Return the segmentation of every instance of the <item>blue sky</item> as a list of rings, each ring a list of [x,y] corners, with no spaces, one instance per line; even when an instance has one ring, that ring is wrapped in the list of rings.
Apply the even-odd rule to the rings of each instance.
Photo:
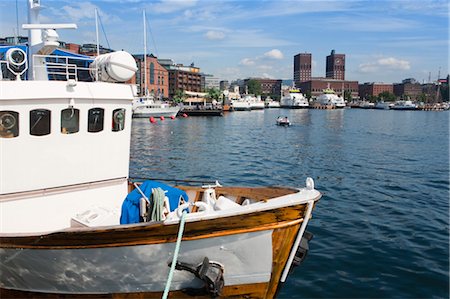
[[[301,52],[312,53],[313,65],[313,76],[325,76],[325,60],[333,48],[338,53],[346,54],[346,79],[362,82],[378,82],[395,83],[411,77],[423,83],[436,80],[440,69],[441,77],[445,77],[449,70],[449,5],[447,0],[438,1],[416,0],[402,1],[396,0],[382,1],[260,0],[237,1],[227,0],[93,0],[89,1],[41,0],[46,9],[42,10],[42,23],[57,22],[75,22],[79,30],[59,30],[60,39],[67,42],[82,43],[95,43],[94,8],[98,9],[106,37],[101,32],[100,43],[116,50],[124,49],[134,54],[143,53],[143,23],[142,11],[146,11],[148,26],[147,32],[148,52],[153,53],[160,58],[171,58],[177,63],[188,65],[193,62],[204,72],[226,80],[251,77],[265,77],[279,79],[293,79],[293,56]],[[16,27],[16,0],[0,0],[0,36],[12,36]],[[18,0],[19,24],[26,23],[26,0]],[[28,34],[20,29],[22,35]]]

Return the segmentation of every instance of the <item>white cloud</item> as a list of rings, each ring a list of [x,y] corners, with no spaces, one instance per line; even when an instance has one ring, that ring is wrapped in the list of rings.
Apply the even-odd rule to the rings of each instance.
[[[258,69],[263,70],[272,70],[273,68],[273,66],[267,65],[258,65],[258,67],[257,65]]]
[[[393,57],[388,57],[386,58],[380,58],[372,62],[367,63],[363,63],[359,65],[359,69],[361,72],[368,73],[377,72],[381,70],[408,70],[411,68],[410,63],[409,61],[395,58]]]
[[[221,31],[208,30],[205,35],[207,39],[212,40],[221,40],[225,38],[225,33]]]
[[[160,13],[171,13],[176,11],[183,10],[188,8],[193,7],[197,4],[197,0],[162,0],[158,3],[154,4],[151,5],[151,9],[155,11],[153,12]]]
[[[240,65],[249,66],[251,66],[255,64],[255,61],[249,58],[245,58],[240,61]]]
[[[284,58],[283,54],[280,50],[276,49],[273,49],[265,53],[264,54],[265,57],[275,59],[282,59]]]
[[[63,15],[69,16],[69,18],[75,21],[78,21],[87,18],[87,19],[91,19],[95,17],[95,10],[97,6],[89,2],[83,2],[79,3],[75,3],[74,6],[70,6],[66,5],[62,7],[63,12],[64,11]]]
[[[273,79],[273,75],[272,77],[271,75],[267,73],[263,73],[262,76],[263,78],[272,79]]]

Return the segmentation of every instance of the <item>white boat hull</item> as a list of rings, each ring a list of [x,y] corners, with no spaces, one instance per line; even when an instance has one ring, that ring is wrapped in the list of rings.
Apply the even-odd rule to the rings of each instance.
[[[163,116],[164,117],[176,117],[176,116],[180,110],[180,107],[169,107],[165,108],[156,108],[136,109],[133,113],[133,118],[144,118],[155,117],[159,117]]]
[[[172,256],[175,248],[175,243],[158,244],[116,247],[72,249],[46,249],[38,250],[0,249],[1,269],[2,276],[0,281],[2,288],[47,293],[77,293],[82,294],[148,292],[162,292],[165,287],[170,269],[168,265],[172,260]],[[272,260],[272,231],[262,231],[189,241],[182,241],[178,261],[199,265],[205,256],[210,260],[226,266],[224,277],[225,285],[236,285],[253,283],[268,282],[271,276]],[[186,288],[202,288],[203,282],[187,271],[175,271],[171,287],[172,291]]]

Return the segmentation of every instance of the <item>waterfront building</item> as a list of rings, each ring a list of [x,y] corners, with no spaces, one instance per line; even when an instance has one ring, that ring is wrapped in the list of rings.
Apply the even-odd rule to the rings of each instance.
[[[299,88],[303,94],[310,94],[313,99],[319,96],[323,93],[324,89],[330,88],[334,90],[339,95],[346,91],[351,93],[351,99],[358,99],[358,81],[354,81],[342,80],[326,78],[319,78],[315,77],[308,81],[300,83],[297,87]]]
[[[221,82],[220,80],[219,87],[221,91],[226,90],[228,90],[230,88],[230,84],[229,81],[225,80],[222,80]]]
[[[65,50],[66,50],[73,53],[78,54],[80,53],[80,47],[82,47],[78,44],[70,43],[65,43]]]
[[[359,84],[359,97],[362,99],[369,99],[375,97],[377,97],[380,93],[387,92],[393,94],[393,84],[387,83],[367,82],[363,84]]]
[[[88,56],[97,56],[97,45],[95,44],[84,44],[80,46],[79,50],[79,54],[85,55]],[[104,54],[114,52],[114,50],[108,48],[102,47],[104,46],[99,45],[99,50],[100,54]]]
[[[0,45],[9,45],[24,44],[28,43],[28,36],[6,36],[8,37],[0,38]]]
[[[147,93],[144,86],[145,76],[144,70],[147,76],[147,83],[146,87],[149,94],[154,95],[156,99],[161,99],[169,97],[169,75],[167,70],[159,63],[157,58],[152,54],[147,54],[146,59],[147,66],[144,65],[144,54],[138,54],[133,56],[136,61],[138,69],[136,72],[136,76],[131,79],[128,83],[136,84],[139,96],[143,96]]]
[[[418,100],[422,93],[422,88],[421,84],[417,82],[414,78],[403,79],[402,83],[397,83],[393,85],[393,91],[395,95],[396,96],[400,98],[407,98],[413,100]]]
[[[204,77],[204,90],[215,88],[216,89],[220,89],[220,79],[211,74],[202,74],[202,77]]]
[[[248,91],[247,84],[249,80],[254,80],[260,83],[261,87],[261,95],[264,96],[269,96],[273,99],[280,99],[281,95],[281,92],[282,80],[280,79],[257,78],[249,78],[244,80],[246,88]]]
[[[332,50],[330,56],[329,54],[326,58],[326,78],[328,78],[340,80],[345,80],[345,54],[336,54],[335,51],[336,50]]]
[[[162,59],[158,62],[168,71],[169,85],[169,97],[173,98],[172,97],[176,94],[177,90],[187,91],[194,92],[202,92],[202,76],[200,72],[200,68],[194,66],[194,62],[189,66],[185,66],[182,64],[174,64],[171,59]]]
[[[301,82],[303,82],[311,80],[312,72],[312,57],[311,53],[300,53],[294,56],[294,71],[293,76],[295,84],[297,85]]]

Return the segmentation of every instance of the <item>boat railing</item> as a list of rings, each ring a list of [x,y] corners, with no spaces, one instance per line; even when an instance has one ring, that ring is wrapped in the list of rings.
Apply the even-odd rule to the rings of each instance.
[[[32,71],[34,75],[40,70],[44,68],[47,72],[48,78],[49,80],[64,81],[72,80],[79,81],[95,81],[95,78],[90,74],[96,69],[90,67],[90,63],[94,60],[92,58],[76,57],[71,56],[41,55],[33,55],[33,67]]]

